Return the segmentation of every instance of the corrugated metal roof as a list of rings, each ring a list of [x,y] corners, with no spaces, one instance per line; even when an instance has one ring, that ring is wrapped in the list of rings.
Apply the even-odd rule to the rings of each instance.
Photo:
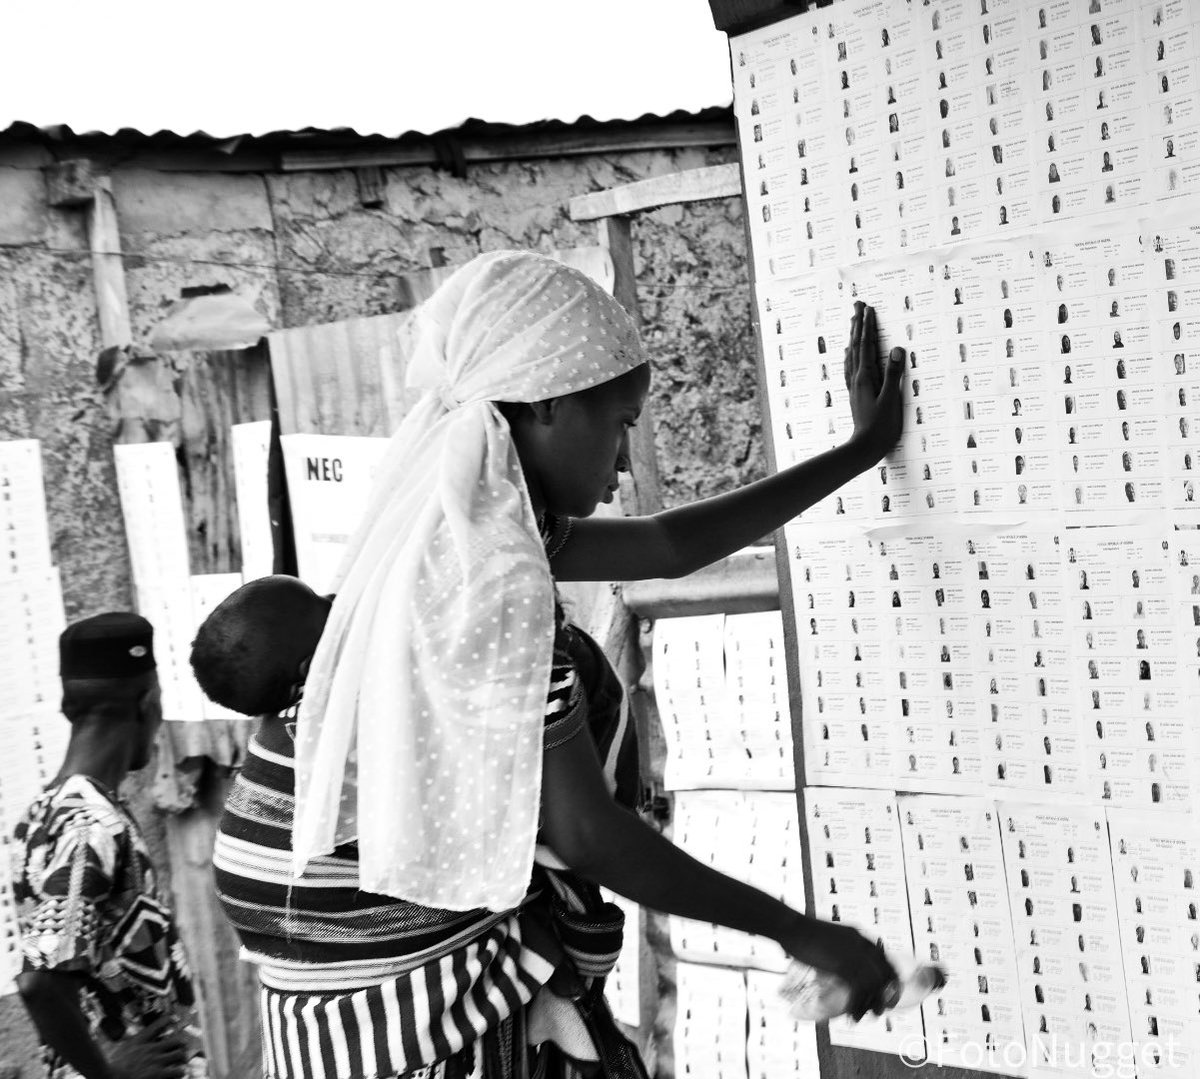
[[[129,127],[150,135],[163,129],[220,140],[245,134],[261,137],[282,130],[352,130],[362,137],[427,134],[460,128],[472,117],[519,126],[553,120],[575,125],[587,117],[611,122],[726,105],[731,98],[727,43],[703,0],[611,0],[601,5],[564,4],[559,0],[470,0],[457,4],[414,3],[381,5],[375,0],[341,0],[332,8],[318,0],[293,0],[286,5],[210,0],[200,7],[166,11],[157,0],[115,0],[63,10],[34,0],[16,0],[5,7],[7,40],[29,45],[10,49],[0,70],[0,128],[20,118],[42,128],[62,122],[77,131],[118,135]]]
[[[200,154],[227,158],[232,168],[265,159],[284,169],[332,167],[349,155],[359,163],[390,164],[436,163],[455,170],[467,162],[544,155],[551,145],[556,153],[583,153],[617,149],[643,149],[663,146],[726,145],[733,141],[732,107],[714,107],[695,112],[679,111],[665,115],[647,114],[630,121],[597,121],[585,116],[573,123],[553,119],[525,125],[498,124],[472,119],[457,127],[429,134],[414,131],[392,138],[376,134],[361,134],[349,128],[285,131],[217,138],[201,131],[187,134],[166,130],[148,133],[125,127],[113,132],[76,132],[66,125],[42,127],[19,121],[0,131],[0,146],[19,144],[42,146],[53,158],[93,155],[109,159],[131,153],[177,155]]]

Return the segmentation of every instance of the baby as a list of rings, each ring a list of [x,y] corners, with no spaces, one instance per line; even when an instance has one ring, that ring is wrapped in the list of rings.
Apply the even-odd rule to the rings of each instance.
[[[294,576],[274,575],[252,581],[238,588],[209,614],[197,631],[189,659],[200,687],[212,701],[248,716],[273,716],[293,710],[302,697],[304,681],[332,605],[333,596],[320,596]],[[569,626],[561,631],[560,646],[568,652],[588,703],[588,724],[617,802],[633,809],[641,799],[637,738],[623,704],[620,683],[596,641],[578,627]]]
[[[284,712],[299,702],[311,660],[331,609],[332,596],[320,597],[296,577],[274,574],[240,586],[208,615],[197,631],[189,659],[201,689],[212,701],[246,715],[255,716]]]

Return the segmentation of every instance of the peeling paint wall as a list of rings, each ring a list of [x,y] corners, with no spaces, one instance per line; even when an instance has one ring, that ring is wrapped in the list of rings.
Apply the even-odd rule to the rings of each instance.
[[[184,286],[227,284],[246,295],[275,326],[295,326],[394,311],[402,304],[397,275],[427,268],[434,248],[453,266],[483,251],[512,246],[543,250],[596,243],[596,225],[572,223],[566,211],[570,197],[653,176],[732,160],[732,151],[678,150],[498,163],[469,168],[463,179],[429,168],[387,169],[382,206],[363,208],[353,170],[258,173],[191,172],[122,165],[112,171],[135,342],[141,346]],[[130,574],[112,463],[110,421],[93,373],[99,345],[83,211],[47,207],[42,169],[51,162],[43,149],[0,149],[0,439],[37,438],[42,444],[54,561],[61,568],[68,619],[132,604]],[[737,199],[665,208],[636,218],[633,239],[645,338],[655,371],[651,396],[666,503],[671,506],[757,478],[765,469],[741,203]],[[19,1064],[25,1077],[36,1075],[34,1039],[16,999],[0,998],[0,1060]],[[134,784],[130,793],[158,854],[164,850],[162,823],[149,808],[144,789]]]

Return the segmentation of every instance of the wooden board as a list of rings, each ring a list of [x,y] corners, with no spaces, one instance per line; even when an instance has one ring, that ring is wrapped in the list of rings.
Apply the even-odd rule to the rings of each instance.
[[[668,174],[573,198],[569,205],[570,217],[576,221],[592,220],[654,209],[665,205],[740,196],[742,192],[740,169],[736,162]]]

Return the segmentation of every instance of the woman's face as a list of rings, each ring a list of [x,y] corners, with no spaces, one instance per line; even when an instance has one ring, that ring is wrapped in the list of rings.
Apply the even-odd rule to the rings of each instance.
[[[618,474],[629,469],[629,433],[642,412],[650,384],[649,365],[643,364],[622,376],[587,390],[534,404],[523,411],[512,429],[535,510],[585,518],[593,513],[600,502],[611,502],[618,485]]]

